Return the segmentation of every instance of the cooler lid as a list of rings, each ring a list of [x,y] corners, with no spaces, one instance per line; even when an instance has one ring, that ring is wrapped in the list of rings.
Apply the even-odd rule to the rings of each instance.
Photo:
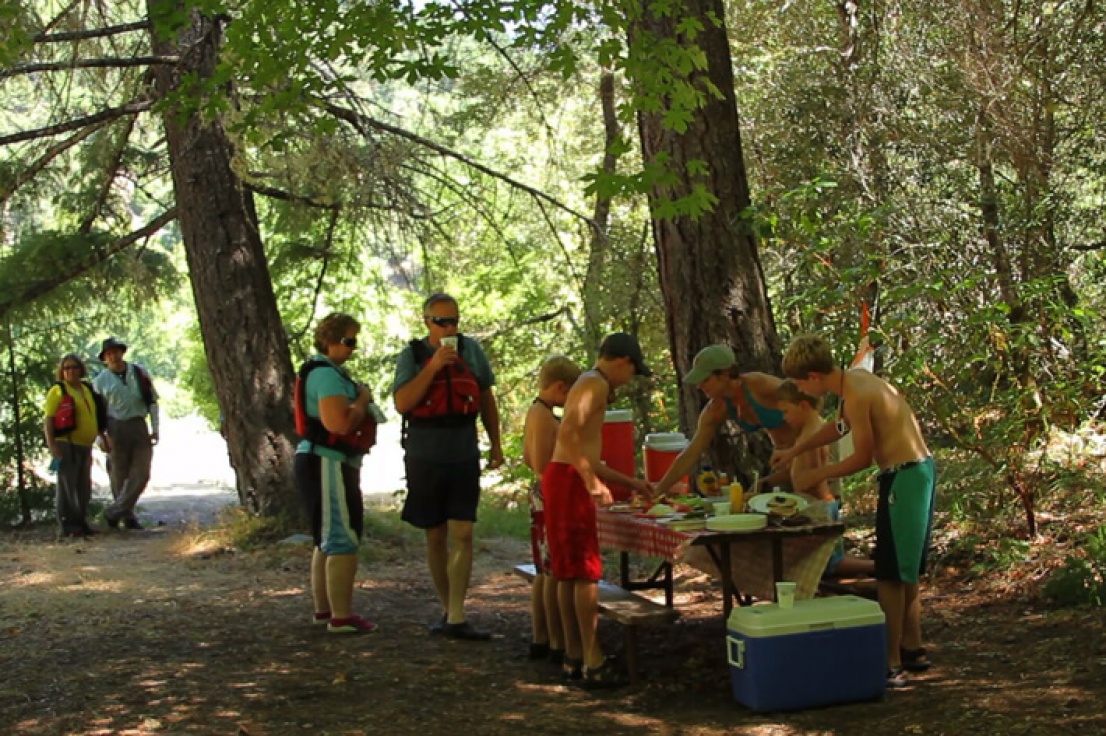
[[[605,413],[605,422],[610,423],[633,422],[633,414],[632,410],[626,409],[617,409],[615,410],[607,410]]]
[[[651,433],[646,435],[645,440],[645,447],[660,450],[681,450],[689,444],[689,441],[683,433]]]
[[[728,628],[734,632],[753,638],[864,626],[884,623],[884,615],[877,602],[855,596],[845,595],[796,601],[791,609],[782,609],[776,604],[739,607],[734,609],[729,617]]]

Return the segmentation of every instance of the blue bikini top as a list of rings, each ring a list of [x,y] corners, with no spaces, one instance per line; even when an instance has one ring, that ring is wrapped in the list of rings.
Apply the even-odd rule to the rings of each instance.
[[[767,408],[754,398],[746,385],[742,387],[746,398],[758,419],[759,424],[751,424],[740,418],[736,408],[729,398],[724,398],[729,418],[736,422],[743,431],[752,433],[764,429],[775,429],[784,425],[784,416],[781,410]]]

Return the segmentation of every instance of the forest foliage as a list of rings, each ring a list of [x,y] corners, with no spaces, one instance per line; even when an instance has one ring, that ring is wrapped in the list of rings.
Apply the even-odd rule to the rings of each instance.
[[[187,329],[190,296],[174,224],[147,230],[174,207],[163,138],[151,116],[145,68],[175,60],[150,58],[148,24],[186,24],[190,8],[220,19],[225,32],[223,60],[215,77],[182,89],[204,115],[221,121],[235,145],[235,169],[254,193],[273,284],[294,361],[306,354],[314,321],[335,308],[362,316],[365,350],[354,366],[382,394],[389,390],[391,357],[418,327],[417,305],[429,291],[446,290],[460,298],[466,329],[483,340],[497,368],[508,436],[515,436],[539,360],[555,351],[590,360],[599,335],[616,328],[638,332],[661,376],[634,396],[645,430],[674,429],[679,400],[644,191],[667,171],[642,165],[635,137],[638,113],[663,108],[673,129],[695,114],[711,91],[694,83],[703,66],[690,2],[652,3],[648,8],[680,18],[681,44],[661,46],[626,34],[641,5],[573,2],[443,3],[242,2],[144,3],[0,1],[0,21],[12,30],[0,43],[0,310],[5,323],[2,415],[3,451],[5,487],[17,487],[16,459],[40,451],[38,407],[56,356],[70,347],[94,356],[96,340],[109,333],[128,335],[165,378],[195,391],[194,403],[215,412],[200,339]],[[1039,505],[1053,503],[1073,475],[1100,489],[1101,456],[1091,451],[1059,461],[1049,448],[1102,419],[1105,202],[1106,10],[1099,3],[966,0],[956,3],[798,3],[732,0],[715,22],[729,28],[738,112],[753,204],[745,214],[754,230],[779,333],[826,332],[847,362],[859,341],[860,312],[870,310],[880,372],[906,391],[935,447],[977,458],[981,475],[956,502],[989,511],[1014,510],[1032,535]],[[608,147],[598,99],[602,75],[614,74],[619,134]],[[714,205],[707,193],[658,214],[693,217]],[[603,238],[595,238],[593,214],[600,199],[611,206]]]

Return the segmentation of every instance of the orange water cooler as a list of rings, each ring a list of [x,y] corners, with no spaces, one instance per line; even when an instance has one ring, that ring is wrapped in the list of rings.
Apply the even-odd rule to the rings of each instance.
[[[669,469],[677,457],[689,444],[689,440],[681,433],[651,433],[646,436],[645,443],[644,459],[646,480],[653,482],[659,481]],[[687,475],[680,480],[686,485],[688,481]]]
[[[602,430],[602,449],[600,459],[609,467],[631,478],[636,477],[636,459],[635,455],[633,413],[629,410],[608,410],[605,414],[605,418]],[[618,484],[608,484],[616,501],[629,499],[633,493],[631,489]]]

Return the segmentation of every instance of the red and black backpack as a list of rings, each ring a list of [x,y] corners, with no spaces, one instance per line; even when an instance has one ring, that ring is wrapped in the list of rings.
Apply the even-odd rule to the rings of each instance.
[[[403,417],[409,426],[429,426],[452,427],[473,423],[480,412],[482,391],[475,375],[464,360],[464,349],[468,339],[459,334],[458,345],[459,361],[438,371],[426,393],[417,405]],[[424,340],[418,339],[409,342],[417,366],[421,369],[432,357],[434,352]]]
[[[55,382],[61,392],[61,397],[58,408],[52,418],[55,437],[61,437],[72,433],[77,427],[76,401],[62,381]],[[88,389],[93,399],[98,427],[96,431],[101,432],[107,428],[108,414],[106,401],[93,387],[88,381],[82,380],[82,385]]]
[[[371,414],[367,414],[361,425],[353,433],[341,435],[328,431],[320,419],[309,416],[306,410],[305,389],[308,375],[317,368],[325,366],[334,367],[329,361],[313,359],[305,362],[298,372],[294,388],[294,420],[296,433],[302,438],[314,444],[330,448],[347,455],[364,455],[376,444],[377,424]],[[357,384],[339,369],[338,373],[353,386],[356,392]]]

